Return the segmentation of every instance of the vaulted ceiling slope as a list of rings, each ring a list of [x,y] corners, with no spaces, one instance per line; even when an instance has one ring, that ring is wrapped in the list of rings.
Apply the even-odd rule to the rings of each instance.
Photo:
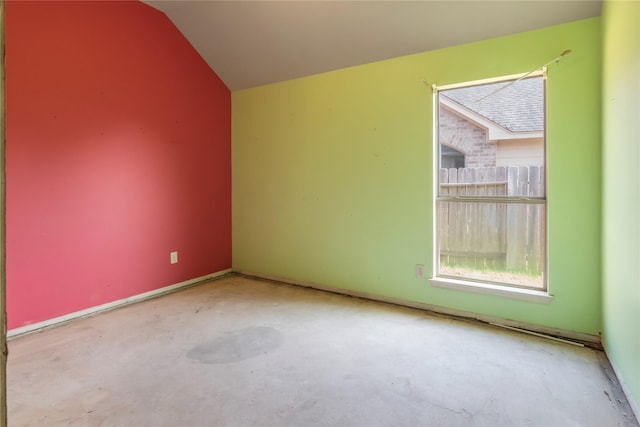
[[[589,0],[507,1],[401,1],[192,1],[188,0],[174,1],[147,0],[146,3],[164,12],[232,91],[248,88],[376,61],[530,30],[600,15],[601,1]]]

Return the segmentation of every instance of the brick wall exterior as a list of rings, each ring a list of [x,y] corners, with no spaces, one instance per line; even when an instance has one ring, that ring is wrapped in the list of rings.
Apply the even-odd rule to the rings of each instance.
[[[439,142],[444,145],[451,147],[465,154],[465,167],[491,167],[496,166],[497,144],[495,141],[488,141],[486,130],[455,114],[446,108],[442,107],[439,110]]]

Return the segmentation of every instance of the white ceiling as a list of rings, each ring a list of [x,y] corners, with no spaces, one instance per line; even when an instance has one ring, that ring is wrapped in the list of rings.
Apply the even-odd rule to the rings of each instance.
[[[258,1],[180,1],[145,0],[148,4],[164,12],[232,91],[419,52],[520,32],[600,15],[601,1],[592,0],[500,1],[475,0],[471,1]]]

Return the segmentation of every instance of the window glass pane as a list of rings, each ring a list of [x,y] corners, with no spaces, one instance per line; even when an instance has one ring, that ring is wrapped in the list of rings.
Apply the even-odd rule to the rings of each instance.
[[[438,206],[438,237],[439,275],[474,280],[500,283],[531,288],[544,289],[546,217],[544,204],[493,203],[450,201],[439,201]]]
[[[439,148],[441,168],[477,168],[503,166],[544,166],[545,148],[545,124],[544,77],[534,77],[521,80],[469,86],[439,91]]]

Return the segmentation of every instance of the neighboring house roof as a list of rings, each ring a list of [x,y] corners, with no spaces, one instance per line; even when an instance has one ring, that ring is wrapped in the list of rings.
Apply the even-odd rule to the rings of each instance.
[[[544,128],[544,79],[541,77],[522,79],[495,93],[491,93],[502,87],[508,86],[512,82],[502,82],[445,90],[440,92],[441,95],[471,111],[476,113],[510,132],[542,132]]]

